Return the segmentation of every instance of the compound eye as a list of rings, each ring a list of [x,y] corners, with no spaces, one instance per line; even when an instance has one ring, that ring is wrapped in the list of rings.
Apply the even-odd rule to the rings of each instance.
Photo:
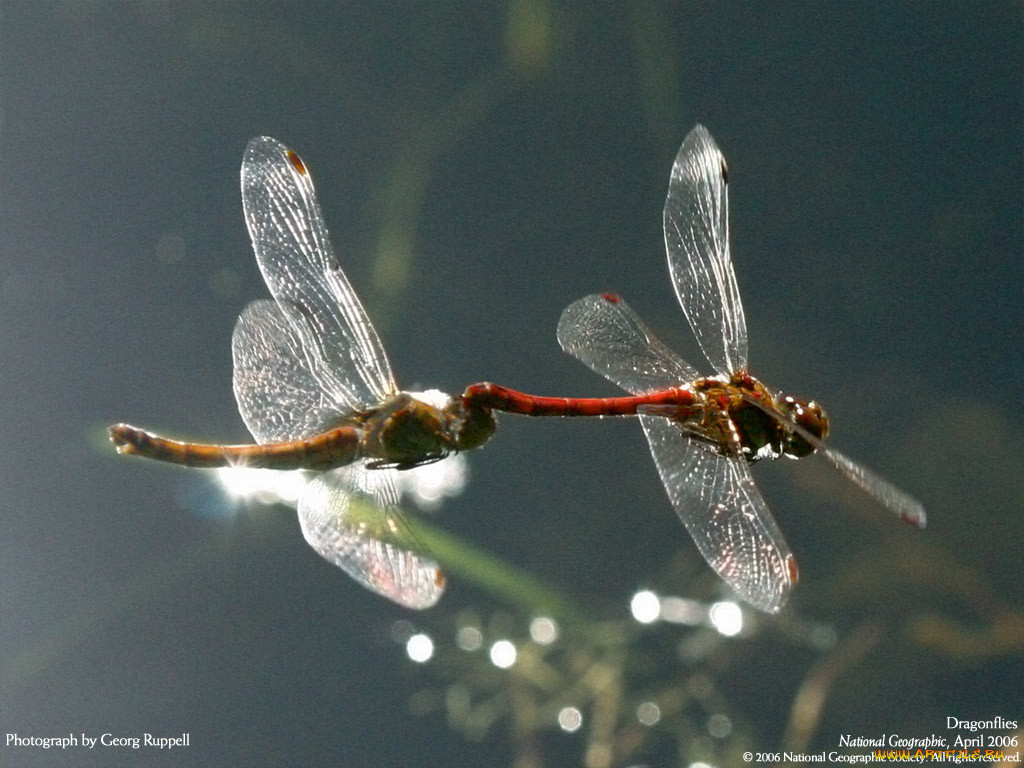
[[[828,434],[828,419],[823,409],[814,401],[806,402],[790,396],[786,396],[780,399],[780,410],[784,413],[794,422],[819,440],[823,440]],[[812,454],[815,450],[815,446],[798,434],[792,433],[788,436],[784,453],[795,458],[804,457]]]

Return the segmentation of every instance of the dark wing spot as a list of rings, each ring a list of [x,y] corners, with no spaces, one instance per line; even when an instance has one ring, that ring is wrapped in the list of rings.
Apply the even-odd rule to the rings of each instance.
[[[792,555],[788,555],[785,562],[785,565],[787,569],[789,579],[791,584],[796,584],[799,580],[799,570],[795,559]]]
[[[286,153],[288,159],[298,172],[302,175],[307,175],[308,172],[302,160],[296,153],[289,149]]]

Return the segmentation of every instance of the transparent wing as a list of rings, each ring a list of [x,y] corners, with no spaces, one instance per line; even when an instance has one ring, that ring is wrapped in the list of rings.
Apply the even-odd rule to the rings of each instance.
[[[301,339],[276,302],[269,300],[259,300],[250,303],[243,311],[235,326],[232,341],[234,367],[233,387],[240,413],[248,428],[259,443],[280,442],[306,438],[338,424],[340,417],[336,402],[328,397],[320,382],[312,373]]]
[[[821,452],[837,467],[839,471],[879,503],[905,521],[920,528],[925,528],[927,521],[926,512],[921,502],[865,467],[855,462],[832,448],[822,446]]]
[[[563,350],[572,355],[596,372],[633,394],[641,394],[669,387],[685,386],[699,377],[697,371],[655,337],[626,302],[613,294],[594,294],[574,302],[563,312],[558,325],[557,338]]]
[[[781,608],[797,578],[796,563],[763,498],[754,484],[747,461],[726,457],[686,436],[679,425],[659,416],[641,415],[640,419],[646,434],[657,469],[673,506],[705,560],[745,601],[766,612],[775,613]]]
[[[400,519],[392,470],[369,471],[352,467],[339,469],[316,477],[309,482],[299,500],[298,509],[299,521],[306,541],[319,554],[365,587],[403,606],[418,610],[432,607],[444,592],[444,580],[436,561],[413,552],[402,545],[402,532],[397,526]]]
[[[310,373],[341,412],[378,403],[397,390],[383,346],[339,264],[331,244],[309,172],[299,156],[271,137],[258,137],[248,143],[241,169],[243,208],[258,263],[270,291],[301,341]]]
[[[717,372],[724,375],[747,369],[747,331],[742,305],[730,256],[728,237],[727,169],[724,157],[706,128],[698,124],[686,137],[674,161],[663,217],[665,239],[669,266],[677,297],[703,352]]]

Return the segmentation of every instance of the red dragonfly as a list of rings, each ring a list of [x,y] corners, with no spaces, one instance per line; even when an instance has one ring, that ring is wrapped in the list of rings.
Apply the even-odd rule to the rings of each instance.
[[[439,408],[398,389],[380,339],[340,267],[329,237],[308,169],[298,155],[274,139],[261,136],[248,142],[241,169],[242,205],[258,264],[274,300],[253,300],[240,315],[233,333],[234,391],[241,415],[258,444],[233,446],[187,443],[165,439],[122,423],[109,428],[117,451],[194,467],[236,466],[323,471],[308,483],[298,502],[299,517],[306,540],[318,553],[370,589],[410,608],[433,606],[443,591],[443,578],[435,561],[403,548],[410,535],[402,530],[394,472],[438,460],[449,454],[479,446],[491,436],[496,425],[491,410],[453,397]],[[356,510],[359,497],[384,510],[377,524]]]
[[[860,488],[904,520],[921,528],[926,524],[925,510],[917,500],[823,443],[828,431],[828,419],[819,404],[772,392],[748,372],[747,329],[728,244],[727,165],[710,132],[698,124],[685,139],[674,161],[664,213],[664,229],[669,268],[676,295],[702,350],[717,375],[705,377],[657,339],[628,305],[614,294],[591,295],[568,306],[558,324],[558,340],[563,349],[634,396],[576,399],[535,397],[491,384],[472,385],[463,396],[470,403],[524,415],[592,416],[638,414],[657,468],[674,508],[706,561],[748,603],[767,612],[778,612],[798,578],[798,565],[751,476],[750,465],[763,458],[800,458],[819,451]]]

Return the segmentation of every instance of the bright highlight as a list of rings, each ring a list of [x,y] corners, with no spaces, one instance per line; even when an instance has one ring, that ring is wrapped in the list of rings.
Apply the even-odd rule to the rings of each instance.
[[[215,471],[218,482],[229,496],[238,499],[250,498],[265,504],[284,503],[295,506],[299,497],[307,482],[307,477],[302,470],[287,471],[250,468],[236,466],[219,468]]]
[[[515,647],[509,640],[501,640],[496,642],[491,646],[490,653],[491,662],[496,666],[503,669],[510,668],[515,663],[517,656],[517,652]]]
[[[406,651],[410,659],[415,662],[424,663],[432,658],[434,651],[434,644],[431,638],[427,634],[419,633],[410,637],[406,643]]]
[[[730,637],[739,634],[743,628],[743,618],[742,611],[737,603],[730,601],[722,601],[712,605],[709,613],[709,617],[712,625],[720,634]]]
[[[634,619],[639,622],[645,624],[651,623],[659,618],[661,610],[659,597],[655,593],[645,590],[636,593],[631,600],[630,608]]]
[[[559,711],[557,718],[560,728],[565,731],[571,733],[576,731],[581,727],[583,720],[581,711],[575,707],[565,707]]]
[[[544,645],[550,644],[556,640],[558,636],[558,627],[553,619],[546,617],[538,617],[532,620],[529,630],[531,637],[536,643]]]

